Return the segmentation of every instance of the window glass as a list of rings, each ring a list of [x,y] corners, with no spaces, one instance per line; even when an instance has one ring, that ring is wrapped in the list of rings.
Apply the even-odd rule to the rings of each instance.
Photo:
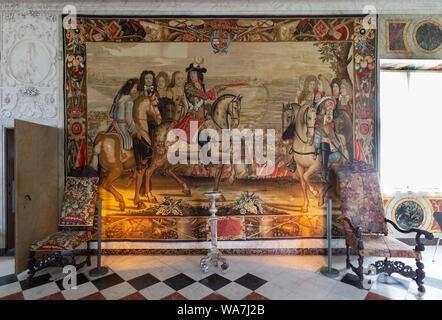
[[[442,72],[404,71],[391,72],[382,70],[380,80],[380,169],[382,190],[386,192],[403,191],[408,190],[417,191],[433,191],[437,189],[442,190],[442,101],[439,96],[442,92]]]

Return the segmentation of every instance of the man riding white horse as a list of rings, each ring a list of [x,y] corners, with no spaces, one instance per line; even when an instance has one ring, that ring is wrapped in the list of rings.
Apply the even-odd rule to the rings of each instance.
[[[316,103],[317,113],[317,119],[315,123],[315,129],[314,140],[315,152],[314,159],[320,153],[321,157],[322,175],[323,182],[326,183],[328,174],[328,167],[329,161],[335,163],[339,161],[343,157],[348,160],[349,156],[346,146],[345,138],[342,134],[338,134],[335,132],[333,115],[336,105],[336,99],[331,96],[324,96]]]

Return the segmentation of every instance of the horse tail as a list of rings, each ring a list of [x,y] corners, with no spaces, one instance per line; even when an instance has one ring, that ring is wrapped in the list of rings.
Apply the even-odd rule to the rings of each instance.
[[[94,141],[93,148],[93,153],[89,166],[99,172],[101,168],[99,165],[99,156],[101,152],[102,141],[104,137],[103,133],[99,133],[95,139]]]

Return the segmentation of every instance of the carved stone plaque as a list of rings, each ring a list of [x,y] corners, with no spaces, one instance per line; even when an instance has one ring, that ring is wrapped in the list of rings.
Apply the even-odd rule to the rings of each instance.
[[[10,53],[9,59],[9,65],[12,76],[19,82],[27,84],[37,84],[46,78],[50,70],[50,58],[49,53],[45,46],[41,42],[33,40],[24,40],[13,47]]]

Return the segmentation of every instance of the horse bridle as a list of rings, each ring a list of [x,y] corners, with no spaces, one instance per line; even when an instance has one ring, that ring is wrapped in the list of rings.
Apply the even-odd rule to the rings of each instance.
[[[307,124],[307,116],[308,110],[313,107],[309,107],[304,111],[303,118],[303,122]],[[299,134],[297,130],[297,128],[295,125],[295,132],[298,138],[305,144],[309,143],[308,142],[308,141],[303,140]],[[309,126],[307,125],[306,130],[306,137],[308,133],[308,130],[314,128],[314,126]]]
[[[234,102],[236,102],[241,99],[241,96],[239,95],[237,96],[235,96],[229,103],[228,111],[226,114],[226,118],[230,113],[231,120],[240,120],[240,117],[234,117],[233,114],[233,106]],[[227,129],[222,127],[217,123],[217,122],[213,116],[214,109],[212,108],[210,116],[217,127],[222,130],[223,129]],[[225,122],[229,123],[228,120],[228,119],[226,119],[227,121]],[[239,108],[239,104],[237,104],[238,106]],[[228,129],[230,129],[229,127]]]
[[[234,120],[240,120],[240,117],[235,117],[233,112],[234,110],[234,104],[238,105],[237,106],[236,109],[240,108],[240,105],[238,104],[238,100],[240,100],[240,96],[238,94],[238,96],[231,100],[230,104],[228,113],[226,113],[226,118],[229,113],[230,115],[231,122],[234,122]],[[231,129],[229,124],[229,128],[227,129]],[[229,123],[227,118],[227,123]]]

